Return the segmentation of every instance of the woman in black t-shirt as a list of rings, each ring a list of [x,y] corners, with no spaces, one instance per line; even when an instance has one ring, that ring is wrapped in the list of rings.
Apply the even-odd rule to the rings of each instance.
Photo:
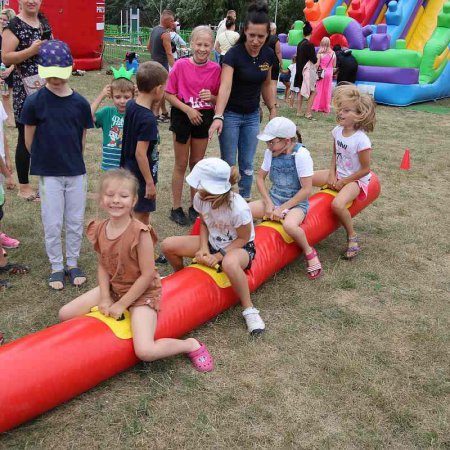
[[[253,162],[257,145],[257,135],[259,131],[259,105],[261,92],[270,113],[270,119],[276,116],[276,103],[271,84],[271,69],[275,60],[274,52],[266,45],[270,30],[270,23],[267,12],[267,6],[251,5],[239,41],[224,55],[220,89],[217,99],[214,119],[209,131],[209,139],[217,131],[220,143],[221,156],[229,165],[236,165],[236,156],[238,161],[240,175],[239,192],[247,200],[251,198],[251,190],[253,178]]]
[[[51,38],[51,29],[46,19],[39,11],[41,0],[36,0],[35,3],[21,2],[22,9],[18,15],[10,21],[2,36],[2,58],[5,65],[16,65],[13,77],[13,105],[18,133],[18,138],[15,161],[19,182],[19,196],[31,201],[37,200],[37,196],[29,182],[30,155],[25,146],[24,127],[20,122],[20,117],[27,93],[24,87],[24,79],[38,75],[37,56],[44,40]]]

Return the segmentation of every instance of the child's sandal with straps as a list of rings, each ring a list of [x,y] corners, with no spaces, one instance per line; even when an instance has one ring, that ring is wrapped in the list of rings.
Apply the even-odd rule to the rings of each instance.
[[[316,279],[320,277],[322,273],[322,266],[318,257],[317,251],[313,248],[312,247],[312,251],[308,254],[304,256],[308,266],[307,267],[307,275],[310,280],[312,280]],[[309,265],[308,262],[314,258],[317,257],[318,262],[315,264]]]
[[[357,235],[350,237],[348,237],[347,241],[348,245],[346,250],[344,254],[344,258],[348,260],[352,260],[354,258],[360,253],[361,249],[358,243],[359,239]]]
[[[187,353],[187,355],[193,365],[197,371],[202,372],[211,372],[214,368],[214,363],[213,359],[208,350],[205,344],[200,343],[200,348],[194,351]]]

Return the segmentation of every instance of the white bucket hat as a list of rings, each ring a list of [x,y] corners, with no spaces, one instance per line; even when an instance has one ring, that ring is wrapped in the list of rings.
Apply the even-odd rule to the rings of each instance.
[[[291,120],[284,117],[276,117],[268,122],[262,134],[256,135],[258,139],[266,142],[276,138],[292,138],[296,137],[297,128],[295,124]]]
[[[225,161],[219,158],[205,158],[197,163],[194,167],[191,172],[186,178],[187,183],[192,187],[196,189],[203,189],[209,193],[214,195],[218,195],[226,193],[231,189],[230,176],[231,168]]]

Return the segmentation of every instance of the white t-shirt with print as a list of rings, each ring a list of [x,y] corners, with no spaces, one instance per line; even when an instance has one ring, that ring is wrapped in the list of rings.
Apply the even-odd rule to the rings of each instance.
[[[362,130],[357,130],[355,133],[348,137],[343,136],[343,126],[337,126],[331,131],[335,142],[336,154],[336,164],[337,178],[340,179],[350,176],[360,169],[361,167],[358,154],[362,151],[371,149],[371,142],[367,135]],[[363,184],[368,184],[372,175],[369,174],[359,179]]]
[[[231,193],[231,203],[230,207],[226,204],[216,209],[211,208],[212,203],[208,201],[202,201],[198,192],[194,197],[193,204],[194,208],[201,216],[209,231],[209,242],[216,250],[224,249],[238,237],[236,229],[249,223],[251,224],[251,232],[250,241],[254,241],[255,234],[252,215],[249,207],[246,201],[237,193]]]
[[[302,146],[295,154],[295,164],[298,176],[300,178],[313,176],[314,172],[313,165],[313,161],[308,150]],[[272,152],[268,149],[265,150],[263,163],[260,168],[266,172],[270,171],[272,160]]]

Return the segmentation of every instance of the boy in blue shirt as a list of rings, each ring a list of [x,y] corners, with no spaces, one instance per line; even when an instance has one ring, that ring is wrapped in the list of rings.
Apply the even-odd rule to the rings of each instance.
[[[91,105],[91,111],[97,128],[102,128],[103,132],[103,146],[101,170],[104,171],[120,167],[121,149],[125,109],[128,101],[134,97],[135,86],[131,79],[133,71],[127,71],[123,65],[119,70],[112,68],[114,76],[113,81],[103,88],[102,92]],[[105,106],[98,109],[103,100],[109,97],[113,100],[113,106]]]
[[[41,197],[41,212],[45,238],[46,249],[51,265],[51,273],[48,283],[51,288],[57,290],[63,289],[66,274],[72,285],[79,286],[86,282],[86,277],[77,264],[82,242],[86,196],[86,172],[83,156],[87,129],[94,127],[90,107],[86,99],[71,89],[67,81],[72,71],[73,60],[67,43],[56,40],[49,40],[42,44],[38,57],[38,72],[41,77],[46,79],[46,85],[26,99],[20,120],[25,126],[25,143],[31,154],[30,174],[40,176],[39,189]],[[63,222],[66,229],[66,268],[64,268],[61,237]]]
[[[153,104],[162,100],[164,96],[164,91],[168,73],[162,65],[153,61],[140,64],[136,74],[136,82],[139,93],[136,100],[131,100],[127,103],[124,123],[121,162],[121,166],[131,171],[139,181],[138,200],[134,208],[135,217],[145,224],[150,224],[150,212],[155,211],[156,188],[158,169],[158,136],[157,119],[150,108]]]

